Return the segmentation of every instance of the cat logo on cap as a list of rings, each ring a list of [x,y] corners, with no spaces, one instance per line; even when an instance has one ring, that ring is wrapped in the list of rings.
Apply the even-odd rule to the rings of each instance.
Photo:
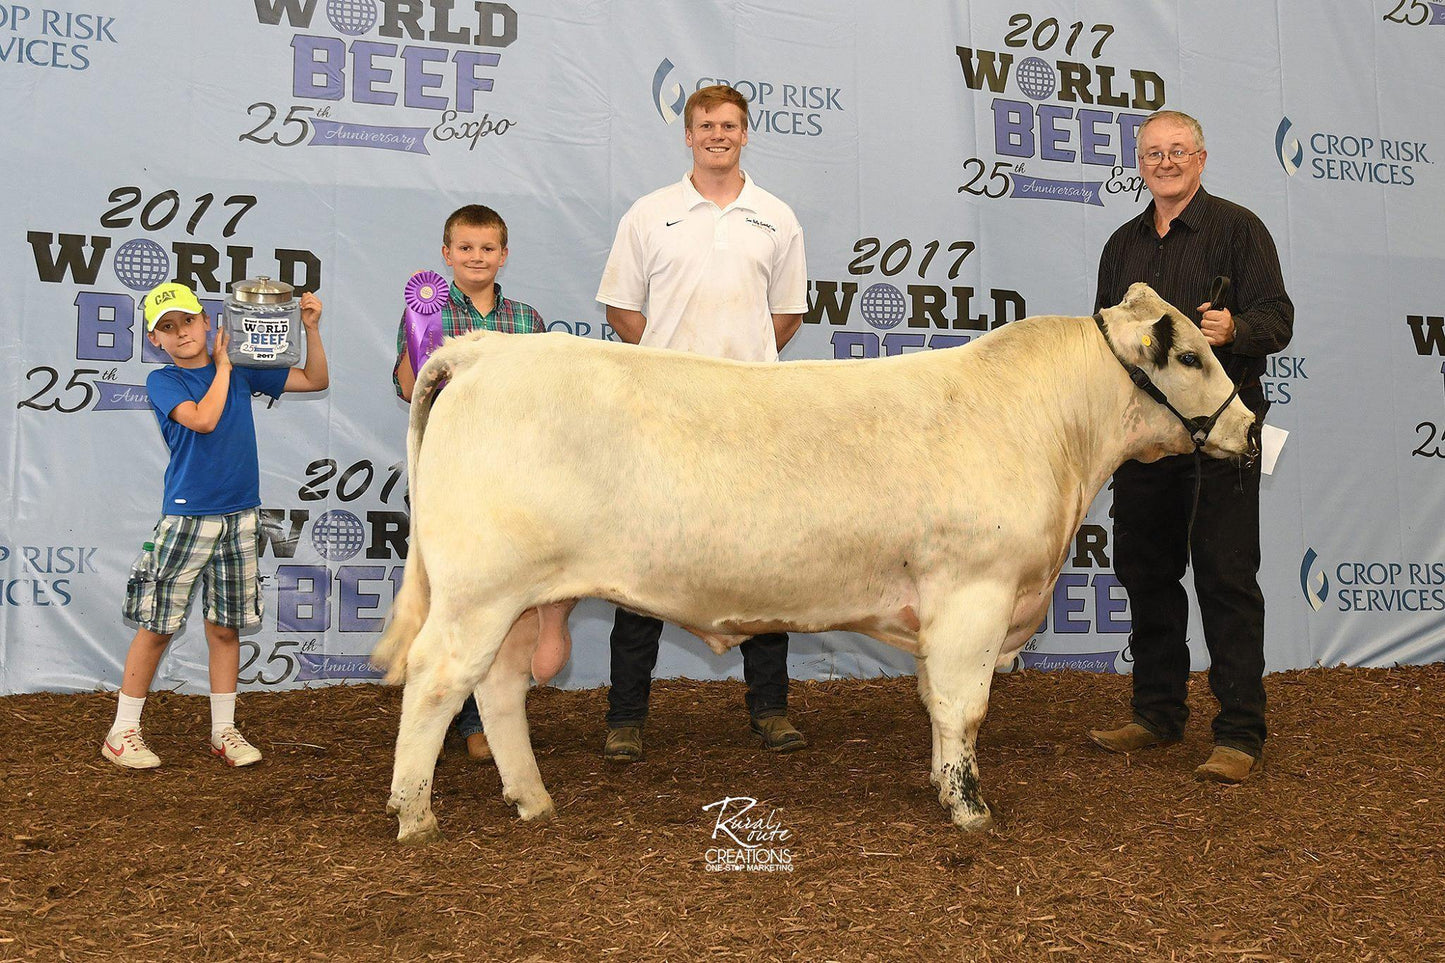
[[[203,313],[203,308],[193,291],[185,285],[175,282],[167,282],[154,287],[144,298],[144,317],[147,332],[153,331],[161,316],[171,311],[180,311],[189,315],[197,315]]]

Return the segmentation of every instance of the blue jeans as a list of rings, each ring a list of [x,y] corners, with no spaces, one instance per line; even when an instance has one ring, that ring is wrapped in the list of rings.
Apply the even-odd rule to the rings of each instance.
[[[609,709],[606,719],[608,726],[641,725],[647,716],[652,674],[658,658],[659,642],[663,624],[660,620],[636,614],[618,607],[611,637],[611,685],[608,693]],[[787,654],[788,637],[784,632],[753,636],[740,646],[744,665],[744,677],[748,687],[745,703],[752,718],[757,719],[786,714],[788,693]]]
[[[474,734],[483,732],[483,726],[480,718],[478,705],[473,695],[468,695],[455,719],[455,725],[459,733],[464,739]]]

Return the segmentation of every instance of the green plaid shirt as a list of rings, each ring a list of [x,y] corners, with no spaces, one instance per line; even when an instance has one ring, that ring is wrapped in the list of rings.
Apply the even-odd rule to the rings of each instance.
[[[442,329],[445,337],[452,338],[476,330],[496,331],[506,333],[541,333],[546,330],[541,316],[531,305],[503,298],[501,284],[494,284],[495,305],[492,311],[484,315],[480,313],[471,299],[454,285],[450,286],[450,300],[442,309]],[[393,369],[393,382],[397,395],[401,396],[398,374],[400,363],[406,349],[405,314],[398,326],[397,345],[397,360]]]

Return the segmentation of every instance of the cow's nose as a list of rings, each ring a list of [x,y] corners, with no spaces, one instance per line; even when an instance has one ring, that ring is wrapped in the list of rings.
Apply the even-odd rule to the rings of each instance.
[[[1261,424],[1260,420],[1255,420],[1247,430],[1245,450],[1243,454],[1244,463],[1252,465],[1258,459],[1262,451],[1261,430]]]

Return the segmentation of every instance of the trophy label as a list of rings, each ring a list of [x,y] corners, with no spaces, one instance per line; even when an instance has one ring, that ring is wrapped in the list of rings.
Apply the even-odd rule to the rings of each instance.
[[[242,316],[236,329],[243,335],[238,350],[244,355],[256,361],[273,361],[288,349],[291,323],[288,317],[274,318],[250,317]]]

